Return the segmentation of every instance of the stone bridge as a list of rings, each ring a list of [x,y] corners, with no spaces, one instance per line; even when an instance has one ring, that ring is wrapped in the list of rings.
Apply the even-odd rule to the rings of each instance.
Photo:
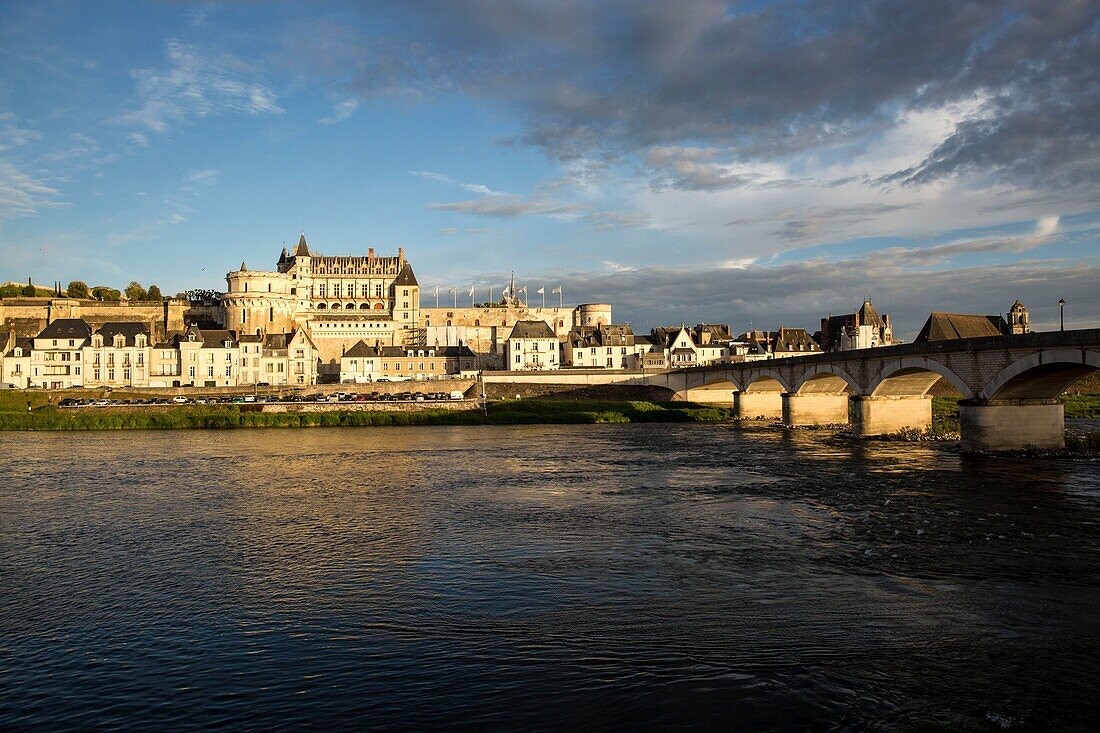
[[[1064,409],[1058,397],[1080,377],[1100,367],[1100,328],[923,343],[686,369],[641,376],[629,381],[667,387],[688,401],[732,403],[738,418],[780,418],[789,426],[850,423],[855,434],[866,436],[931,425],[931,399],[927,393],[940,378],[948,380],[963,397],[959,403],[963,450],[1010,450],[1028,447],[1059,448],[1064,446]]]

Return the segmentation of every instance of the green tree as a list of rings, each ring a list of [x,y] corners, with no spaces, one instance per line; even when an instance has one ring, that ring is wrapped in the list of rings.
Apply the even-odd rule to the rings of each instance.
[[[158,286],[154,284],[151,284],[147,292],[147,299],[151,301],[155,301],[160,302],[164,300],[163,296]]]
[[[139,301],[146,300],[148,296],[147,292],[143,286],[136,281],[133,281],[126,287],[125,292],[126,298],[130,301]]]
[[[102,301],[115,301],[120,300],[121,294],[119,290],[104,286],[97,286],[92,288],[92,296],[96,299]]]
[[[20,296],[21,290],[21,285],[11,283],[0,286],[0,298],[7,298]]]
[[[22,295],[26,297],[35,297],[37,294],[37,289],[33,285],[30,278],[28,278],[28,283],[22,290]]]
[[[67,296],[71,298],[89,298],[90,294],[88,285],[82,281],[73,281],[68,284],[66,292]]]

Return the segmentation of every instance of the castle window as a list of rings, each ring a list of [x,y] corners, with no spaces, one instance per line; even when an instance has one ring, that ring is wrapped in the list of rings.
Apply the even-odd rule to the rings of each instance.
[[[316,306],[319,310],[323,310],[327,309],[327,305],[324,303],[320,303]]]
[[[332,310],[337,310],[341,308],[341,304],[337,303],[333,303],[331,307]]]
[[[244,292],[248,292],[248,284],[246,281],[244,284]]]
[[[475,321],[475,327],[480,327],[480,321],[481,320],[477,319]]]

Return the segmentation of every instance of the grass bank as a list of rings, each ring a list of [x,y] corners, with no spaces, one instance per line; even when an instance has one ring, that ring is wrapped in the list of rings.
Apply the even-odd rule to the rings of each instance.
[[[192,405],[162,409],[119,410],[107,408],[60,409],[46,403],[45,396],[28,394],[16,400],[0,398],[0,430],[41,431],[142,429],[209,429],[426,425],[515,424],[563,424],[649,422],[712,422],[730,419],[730,410],[685,403],[659,403],[640,401],[581,400],[521,400],[490,403],[488,417],[481,410],[365,411],[286,412],[270,413],[242,409],[234,405]],[[31,410],[27,411],[27,398],[32,398]]]

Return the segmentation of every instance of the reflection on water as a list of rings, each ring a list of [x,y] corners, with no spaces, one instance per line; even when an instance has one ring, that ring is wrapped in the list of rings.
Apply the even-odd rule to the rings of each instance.
[[[713,426],[620,425],[0,435],[5,480],[0,488],[0,728],[299,728],[311,720],[317,728],[534,727],[716,727],[770,729],[853,727],[907,728],[923,722],[952,729],[1083,727],[1098,714],[1095,690],[1100,680],[1100,472],[1091,461],[969,458],[930,444],[850,443],[823,432]]]

